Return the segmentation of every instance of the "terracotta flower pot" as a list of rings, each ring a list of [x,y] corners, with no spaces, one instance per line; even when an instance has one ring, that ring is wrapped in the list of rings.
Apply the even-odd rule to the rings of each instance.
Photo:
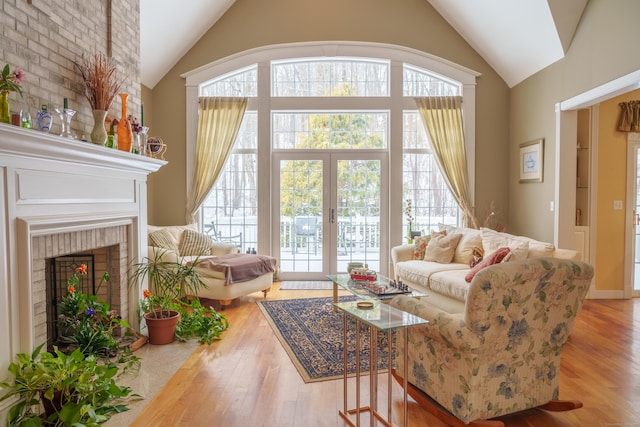
[[[176,326],[179,320],[179,313],[175,311],[171,311],[169,317],[154,317],[154,313],[146,313],[144,316],[147,325],[149,336],[149,341],[151,344],[158,345],[168,344],[174,341]]]

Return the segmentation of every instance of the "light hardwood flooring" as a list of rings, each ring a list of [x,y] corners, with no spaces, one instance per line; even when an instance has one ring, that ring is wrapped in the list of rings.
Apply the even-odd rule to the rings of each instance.
[[[305,384],[255,303],[263,298],[260,292],[235,301],[224,312],[231,325],[221,340],[209,346],[200,346],[133,422],[132,426],[180,426],[268,427],[347,426],[337,413],[343,406],[342,380]],[[570,412],[552,413],[536,409],[500,418],[508,426],[581,427],[596,426],[640,426],[640,300],[587,300],[578,317],[576,326],[562,357],[560,398],[582,400],[584,407]],[[410,400],[409,407],[409,425],[441,427],[445,425]],[[330,296],[331,291],[280,291],[276,283],[266,299],[277,299]],[[394,381],[393,422],[400,426],[401,390]],[[386,397],[386,376],[380,379],[380,394]],[[368,416],[362,416],[363,425],[369,425]]]

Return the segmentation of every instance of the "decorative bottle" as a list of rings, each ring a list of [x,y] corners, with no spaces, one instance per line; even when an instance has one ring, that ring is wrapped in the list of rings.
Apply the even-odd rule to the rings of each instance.
[[[109,148],[117,149],[118,147],[118,142],[117,135],[115,131],[115,127],[113,123],[111,123],[109,132],[107,134],[107,138],[106,147]]]
[[[41,109],[37,112],[36,119],[36,129],[37,129],[43,132],[50,132],[53,121],[53,115],[49,112],[46,104],[42,104]]]
[[[127,110],[127,102],[129,94],[122,93],[118,95],[121,97],[122,105],[122,110],[121,117],[118,123],[117,129],[118,143],[118,149],[127,152],[131,152],[131,150],[133,135],[131,125],[128,119]]]

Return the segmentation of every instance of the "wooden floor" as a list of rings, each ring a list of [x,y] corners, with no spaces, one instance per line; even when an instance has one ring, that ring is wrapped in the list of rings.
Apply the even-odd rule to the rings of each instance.
[[[255,303],[263,297],[258,293],[237,300],[224,311],[230,322],[230,329],[223,334],[223,339],[209,346],[200,346],[134,422],[133,426],[181,426],[268,427],[347,426],[337,413],[343,403],[342,380],[305,384]],[[580,427],[593,426],[640,426],[640,299],[628,300],[587,300],[578,318],[576,327],[564,352],[561,369],[560,399],[580,399],[584,404],[583,408],[563,413],[551,413],[540,410],[532,410],[500,418],[508,426]],[[410,400],[409,407],[409,425],[439,427],[444,425]],[[283,299],[330,295],[330,291],[280,291],[276,283],[266,299]],[[394,383],[393,423],[400,425],[401,389]],[[380,381],[381,393],[386,396],[386,381]],[[368,416],[362,418],[363,425],[369,425]]]

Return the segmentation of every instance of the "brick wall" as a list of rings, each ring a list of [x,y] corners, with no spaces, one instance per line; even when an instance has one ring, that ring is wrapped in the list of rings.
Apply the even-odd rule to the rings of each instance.
[[[47,104],[52,112],[56,106],[62,107],[64,97],[69,98],[69,108],[76,110],[77,114],[72,120],[72,129],[79,137],[84,134],[88,138],[93,126],[93,119],[90,106],[81,91],[81,80],[73,62],[97,52],[110,53],[118,70],[118,77],[125,80],[120,91],[130,94],[128,101],[128,113],[140,118],[141,92],[140,81],[139,0],[1,0],[0,5],[0,68],[9,63],[11,70],[18,67],[25,71],[26,78],[22,85],[24,96],[14,93],[9,94],[11,111],[28,110],[33,118],[42,104]],[[121,98],[116,97],[109,112],[109,117],[121,118]],[[60,120],[56,115],[52,132],[60,133]]]

